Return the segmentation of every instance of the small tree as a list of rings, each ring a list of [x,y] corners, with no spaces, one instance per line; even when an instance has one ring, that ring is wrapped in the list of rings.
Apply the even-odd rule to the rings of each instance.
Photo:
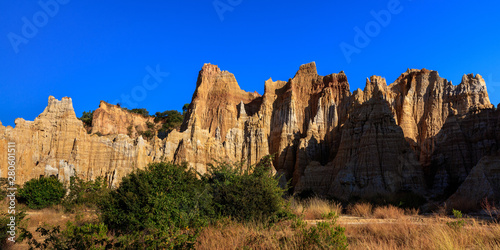
[[[169,111],[160,112],[156,112],[155,115],[155,122],[163,121],[165,123],[162,125],[162,129],[160,129],[160,131],[164,132],[180,127],[183,121],[183,116],[179,111],[175,110],[167,110]]]
[[[210,165],[207,173],[203,176],[203,180],[209,185],[213,198],[215,210],[218,215],[225,217],[230,217],[240,221],[261,221],[265,222],[289,215],[283,195],[285,190],[279,187],[279,180],[271,173],[272,161],[272,156],[265,156],[259,163],[254,166],[247,167],[242,163],[233,165],[225,163],[219,163],[216,165]]]
[[[139,114],[143,116],[144,117],[149,117],[149,112],[144,108],[140,108],[136,109],[133,109],[128,112]]]
[[[85,126],[90,127],[92,126],[93,115],[94,111],[92,110],[87,112],[85,111],[83,112],[81,117],[79,119],[83,122]]]
[[[170,163],[153,163],[143,170],[137,170],[123,178],[119,188],[109,194],[107,198],[102,200],[100,205],[103,220],[110,229],[115,230],[118,234],[145,230],[165,232],[172,232],[189,227],[195,228],[205,224],[207,219],[206,212],[209,211],[210,200],[195,172],[187,169],[187,164],[177,165]]]
[[[79,205],[83,205],[93,207],[97,205],[103,197],[105,197],[109,191],[105,178],[99,176],[96,180],[90,181],[86,181],[80,178],[76,177],[71,177],[70,182],[69,191],[63,201],[63,204],[67,210],[73,210],[75,206]]]
[[[66,190],[61,182],[57,178],[53,177],[41,177],[36,179],[32,179],[25,183],[23,187],[19,191],[19,196],[21,199],[21,201],[25,201],[29,208],[35,209],[39,209],[43,208],[60,203],[66,192]]]
[[[183,112],[182,115],[185,115],[189,108],[189,105],[191,104],[187,103],[185,104],[184,105],[182,109]]]

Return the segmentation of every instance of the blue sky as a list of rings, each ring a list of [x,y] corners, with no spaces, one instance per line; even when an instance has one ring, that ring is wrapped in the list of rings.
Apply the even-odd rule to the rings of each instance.
[[[5,0],[0,2],[0,121],[5,125],[13,125],[16,117],[32,120],[42,112],[50,94],[59,99],[65,96],[71,97],[78,117],[85,110],[97,110],[100,100],[111,102],[119,101],[125,106],[146,108],[151,112],[178,109],[190,101],[195,88],[197,75],[204,63],[218,64],[221,69],[234,73],[242,89],[263,94],[264,81],[271,77],[275,80],[289,80],[301,64],[316,61],[319,74],[324,75],[345,70],[352,90],[364,87],[366,78],[372,75],[384,76],[390,84],[408,68],[425,68],[439,71],[440,75],[458,84],[465,73],[479,73],[485,78],[492,103],[496,105],[500,102],[500,4],[496,1],[455,1],[451,2],[418,0],[350,1],[270,1],[252,0],[162,1],[129,1],[59,0],[23,1]],[[340,44],[349,45],[353,53],[346,57]],[[357,27],[364,35],[357,34]]]

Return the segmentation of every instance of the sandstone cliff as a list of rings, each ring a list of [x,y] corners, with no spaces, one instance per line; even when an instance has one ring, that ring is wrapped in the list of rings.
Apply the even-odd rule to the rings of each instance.
[[[286,81],[266,80],[264,95],[241,90],[233,74],[221,70],[215,65],[205,64],[199,73],[196,90],[180,131],[174,130],[164,139],[155,138],[145,141],[141,135],[153,119],[127,112],[116,106],[101,102],[99,109],[94,112],[91,135],[87,134],[82,123],[75,117],[70,98],[63,98],[60,102],[50,96],[48,108],[33,122],[16,119],[16,128],[0,126],[0,148],[5,147],[10,140],[18,144],[18,177],[21,182],[40,175],[56,175],[63,180],[74,174],[90,179],[100,175],[106,176],[109,182],[116,185],[121,177],[135,168],[144,168],[149,162],[166,160],[179,163],[185,161],[200,172],[206,171],[207,164],[216,160],[258,162],[264,155],[275,154],[274,166],[285,182],[290,180],[295,192],[313,190],[316,194],[348,199],[353,196],[366,197],[391,194],[397,192],[432,193],[450,195],[464,182],[481,158],[493,154],[498,148],[500,127],[496,111],[490,103],[483,78],[478,75],[464,75],[460,84],[455,85],[440,76],[436,71],[423,70],[408,70],[389,86],[383,77],[374,76],[368,79],[364,89],[351,93],[345,72],[323,76],[317,74],[315,62],[301,66],[293,78]],[[6,177],[6,166],[2,165],[0,176]]]
[[[90,179],[100,176],[106,177],[110,185],[117,185],[123,176],[137,167],[145,166],[152,159],[148,155],[149,147],[141,137],[134,140],[124,135],[119,134],[103,137],[87,134],[82,122],[78,120],[73,109],[71,98],[63,98],[60,102],[51,96],[49,99],[47,108],[33,121],[26,121],[22,119],[15,119],[16,127],[0,127],[0,148],[6,148],[8,142],[16,142],[16,158],[17,162],[16,181],[21,184],[28,180],[42,175],[51,176],[58,176],[61,180],[68,181],[71,176],[76,175],[86,179]],[[1,164],[0,177],[7,177],[6,165]],[[6,164],[6,154],[1,154],[0,160]]]
[[[109,104],[103,101],[101,101],[98,109],[94,111],[92,123],[91,134],[97,134],[104,135],[123,134],[128,135],[133,138],[137,138],[141,133],[146,131],[149,129],[147,125],[148,122],[154,125],[154,121],[153,117],[145,117],[139,114],[132,113],[122,109],[118,106]]]

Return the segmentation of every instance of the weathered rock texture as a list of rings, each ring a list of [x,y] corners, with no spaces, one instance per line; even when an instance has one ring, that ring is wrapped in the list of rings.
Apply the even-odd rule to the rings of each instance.
[[[90,179],[100,176],[105,176],[111,185],[116,185],[122,177],[137,167],[142,167],[152,160],[148,155],[151,146],[147,145],[141,137],[134,140],[125,135],[120,134],[104,137],[87,134],[82,122],[78,120],[73,109],[72,100],[66,97],[59,101],[50,96],[47,108],[33,121],[26,121],[20,118],[15,121],[17,127],[0,127],[0,148],[6,148],[9,142],[16,142],[16,157],[17,161],[16,182],[21,184],[30,179],[44,175],[49,176],[54,175],[66,181],[75,174],[83,178]],[[1,177],[7,177],[6,154],[1,154],[0,159],[2,163],[0,171]]]
[[[451,207],[456,207],[479,208],[485,201],[489,201],[491,205],[500,200],[500,152],[490,156],[483,157],[475,167],[471,171],[463,183],[453,195],[448,199],[447,204]]]
[[[91,131],[92,134],[108,135],[121,134],[128,135],[133,138],[137,138],[141,132],[144,132],[148,130],[147,122],[154,124],[154,117],[145,117],[139,114],[131,113],[115,105],[109,104],[103,101],[101,101],[98,109],[94,112]]]
[[[205,64],[199,74],[194,95],[180,131],[173,130],[163,141],[156,137],[147,141],[140,136],[152,119],[129,113],[116,106],[101,102],[99,109],[94,112],[91,135],[87,134],[81,122],[76,118],[69,98],[58,101],[51,97],[47,109],[33,122],[16,119],[16,129],[0,126],[0,147],[5,148],[10,140],[18,144],[18,178],[21,183],[38,175],[56,175],[63,180],[74,174],[90,179],[100,175],[106,176],[111,184],[117,185],[120,178],[135,168],[144,168],[149,162],[166,160],[178,163],[186,161],[200,172],[206,171],[207,164],[215,160],[258,162],[264,155],[275,154],[274,166],[285,182],[290,180],[295,192],[312,190],[317,194],[345,199],[352,197],[367,197],[404,192],[446,194],[450,196],[467,177],[482,158],[492,154],[498,150],[500,129],[498,113],[490,103],[484,81],[480,75],[465,75],[458,86],[439,76],[436,71],[423,70],[408,70],[389,86],[382,77],[374,76],[367,80],[364,90],[350,91],[346,75],[342,72],[325,76],[318,76],[315,63],[301,65],[295,76],[287,81],[266,80],[264,94],[246,92],[240,89],[234,75],[211,64]],[[2,165],[1,176],[6,177],[6,166]],[[494,155],[487,159],[495,161]]]

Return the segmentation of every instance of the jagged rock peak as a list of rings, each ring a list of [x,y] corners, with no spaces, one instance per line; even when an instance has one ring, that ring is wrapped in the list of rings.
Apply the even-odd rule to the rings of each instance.
[[[365,91],[368,89],[373,88],[374,90],[378,89],[379,90],[385,90],[387,86],[386,79],[380,76],[372,75],[369,79],[367,78],[366,82]]]
[[[216,65],[211,64],[206,62],[202,68],[199,73],[197,83],[197,87],[196,92],[200,92],[200,91],[204,92],[219,91],[235,91],[239,92],[241,89],[236,80],[235,76],[231,73],[227,71],[223,71]]]
[[[59,118],[64,116],[68,116],[76,119],[76,115],[72,104],[72,99],[68,97],[63,97],[60,101],[55,98],[56,97],[50,96],[49,95],[48,104],[44,111],[40,114],[38,118],[46,117],[53,118]]]
[[[210,63],[205,63],[202,68],[200,72],[200,74],[207,75],[213,75],[217,74],[221,72],[220,68],[216,65],[214,65]]]
[[[304,64],[299,67],[299,69],[296,74],[295,77],[302,75],[311,75],[309,74],[317,75],[317,70],[315,62],[309,62],[311,63]]]
[[[395,82],[399,82],[403,79],[409,77],[413,77],[425,75],[432,74],[436,77],[439,77],[439,73],[437,71],[429,70],[424,68],[420,69],[412,69],[408,68],[406,72],[402,73],[395,81]]]
[[[477,90],[484,91],[486,90],[486,84],[482,76],[478,74],[474,75],[473,73],[469,74],[464,74],[462,78],[461,84],[468,85],[470,85],[476,88],[481,88]]]

